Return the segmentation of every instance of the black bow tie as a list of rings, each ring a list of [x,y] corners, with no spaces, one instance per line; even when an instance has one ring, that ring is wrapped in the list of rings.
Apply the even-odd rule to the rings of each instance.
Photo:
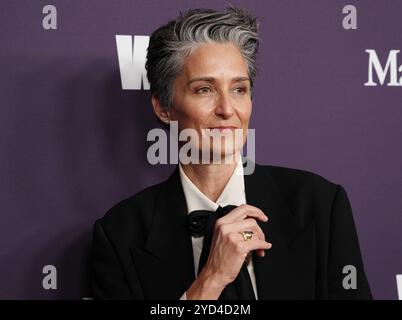
[[[192,211],[188,216],[188,228],[193,237],[198,237],[205,236],[214,226],[217,220],[225,215],[237,206],[231,205],[223,207],[219,206],[216,211],[200,210]]]
[[[198,273],[199,275],[208,259],[210,251],[214,227],[217,220],[233,210],[237,206],[230,205],[223,207],[219,206],[216,211],[200,210],[192,211],[188,216],[188,228],[192,236],[197,237],[204,236],[203,245],[198,268]],[[231,283],[227,285],[220,295],[219,300],[256,300],[246,262],[244,263],[236,279]]]

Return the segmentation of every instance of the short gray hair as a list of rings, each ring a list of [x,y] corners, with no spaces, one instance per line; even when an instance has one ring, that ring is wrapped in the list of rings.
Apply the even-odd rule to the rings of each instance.
[[[257,73],[256,56],[259,47],[258,30],[258,24],[257,19],[244,9],[231,6],[224,11],[220,11],[208,9],[194,9],[184,12],[180,12],[179,17],[154,31],[151,35],[148,48],[146,65],[147,75],[150,85],[151,94],[156,96],[164,109],[169,109],[172,103],[173,93],[173,82],[182,69],[185,59],[199,44],[213,42],[223,43],[228,42],[232,43],[238,47],[247,65],[251,88]]]

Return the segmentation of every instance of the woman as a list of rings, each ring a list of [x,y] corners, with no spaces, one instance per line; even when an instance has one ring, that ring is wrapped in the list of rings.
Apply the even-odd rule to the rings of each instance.
[[[150,39],[146,68],[151,86],[152,104],[156,115],[165,125],[177,120],[179,131],[192,130],[199,139],[193,146],[198,154],[206,155],[207,162],[181,162],[167,181],[148,188],[114,206],[106,215],[95,223],[92,256],[92,289],[95,298],[114,299],[371,299],[371,294],[364,270],[350,205],[343,187],[310,172],[274,166],[255,165],[254,173],[246,176],[239,152],[244,145],[252,109],[252,89],[256,74],[255,60],[258,47],[257,20],[246,11],[232,7],[223,12],[211,10],[190,10],[154,32]],[[216,163],[212,158],[227,159],[229,155],[233,161]],[[232,139],[239,130],[243,133],[242,139]],[[209,130],[218,134],[218,140],[213,140]]]

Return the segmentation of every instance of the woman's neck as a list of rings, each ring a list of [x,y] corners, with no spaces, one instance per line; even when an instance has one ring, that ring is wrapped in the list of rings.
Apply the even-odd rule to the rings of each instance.
[[[189,179],[196,185],[198,189],[212,201],[216,202],[225,187],[227,183],[237,166],[237,162],[233,160],[233,163],[229,164],[194,164],[182,165],[182,169]]]

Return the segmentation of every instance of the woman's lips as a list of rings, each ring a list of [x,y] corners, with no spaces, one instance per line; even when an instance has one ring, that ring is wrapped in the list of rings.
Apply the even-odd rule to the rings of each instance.
[[[232,133],[235,129],[239,129],[237,127],[231,126],[218,126],[216,127],[211,127],[208,129],[213,130],[219,130],[220,133],[224,134],[228,133]]]

